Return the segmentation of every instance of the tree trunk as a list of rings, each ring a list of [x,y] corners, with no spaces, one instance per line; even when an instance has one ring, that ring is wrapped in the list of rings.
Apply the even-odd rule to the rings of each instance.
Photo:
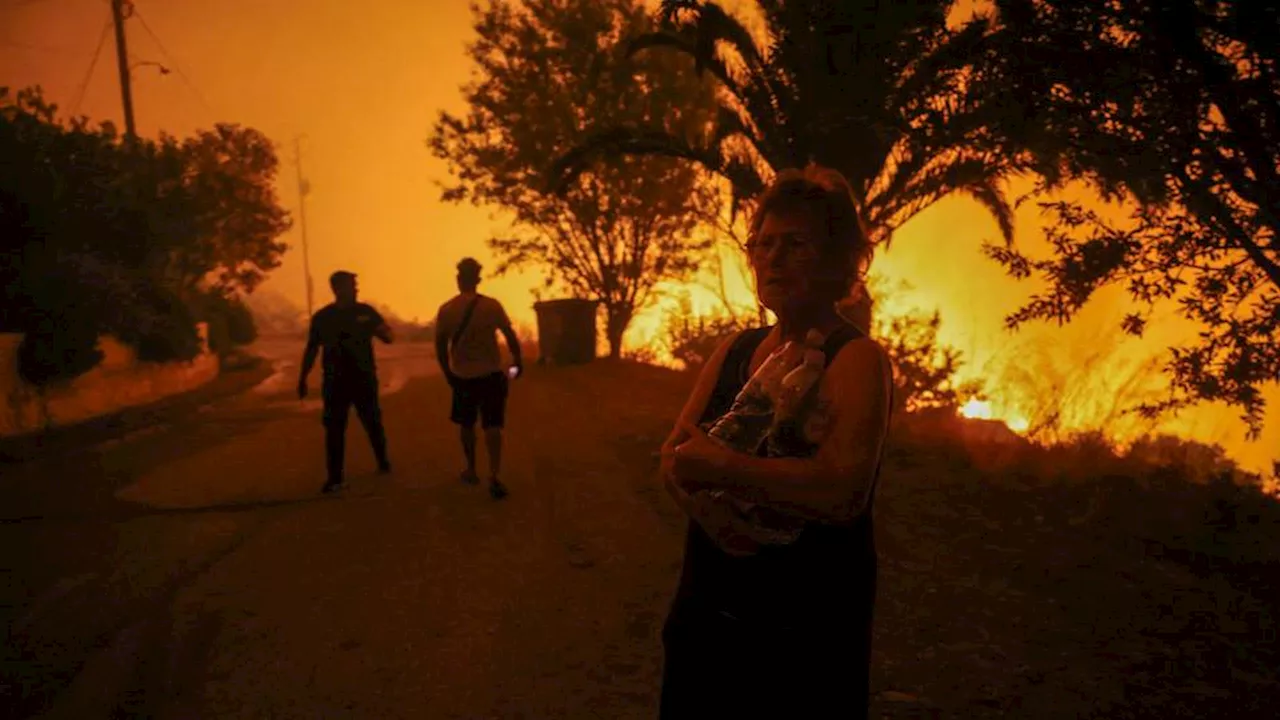
[[[609,358],[618,360],[621,356],[623,337],[633,316],[633,308],[616,306],[606,308],[606,337],[609,344]]]

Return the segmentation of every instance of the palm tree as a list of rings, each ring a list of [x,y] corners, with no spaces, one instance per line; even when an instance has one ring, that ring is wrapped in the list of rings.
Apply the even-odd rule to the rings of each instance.
[[[1013,240],[1013,209],[1002,186],[1004,178],[1032,167],[1023,153],[1012,151],[1004,133],[1007,121],[1018,117],[1017,109],[1002,99],[992,18],[978,14],[955,29],[946,26],[950,0],[887,3],[873,0],[756,0],[767,46],[757,41],[745,24],[714,1],[663,0],[660,30],[632,40],[631,53],[664,48],[691,56],[700,70],[713,74],[722,90],[717,122],[699,136],[679,136],[642,127],[602,127],[554,164],[552,187],[562,187],[600,158],[647,154],[685,158],[728,180],[736,208],[757,195],[776,171],[815,162],[840,170],[850,182],[873,241],[887,246],[895,230],[920,211],[951,193],[964,193],[980,203],[993,215],[1007,244]],[[870,324],[869,297],[855,312],[855,321]]]

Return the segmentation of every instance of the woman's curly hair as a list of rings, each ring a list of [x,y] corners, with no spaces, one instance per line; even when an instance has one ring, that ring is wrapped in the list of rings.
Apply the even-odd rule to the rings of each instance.
[[[819,251],[826,260],[839,263],[839,267],[844,270],[848,289],[853,289],[862,279],[872,259],[873,247],[859,213],[848,181],[836,170],[811,163],[803,169],[787,169],[780,171],[759,198],[750,225],[750,234],[754,238],[770,213],[803,213],[818,220],[827,231],[820,241]]]

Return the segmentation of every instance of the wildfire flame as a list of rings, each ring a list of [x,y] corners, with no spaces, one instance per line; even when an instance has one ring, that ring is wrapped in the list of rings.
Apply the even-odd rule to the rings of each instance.
[[[992,407],[990,402],[974,399],[967,402],[960,410],[960,414],[964,417],[972,419],[997,420],[1001,421],[1014,432],[1021,433],[1028,430],[1030,423],[1026,418],[1016,415],[1007,415],[999,418]]]
[[[962,416],[973,419],[991,419],[992,415],[991,407],[989,402],[974,399],[969,401],[961,408],[960,413]]]

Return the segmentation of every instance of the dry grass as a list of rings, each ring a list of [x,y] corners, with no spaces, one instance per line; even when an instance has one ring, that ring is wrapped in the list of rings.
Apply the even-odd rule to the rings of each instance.
[[[1117,441],[1127,441],[1152,433],[1159,421],[1141,417],[1134,411],[1139,405],[1163,399],[1168,384],[1161,367],[1164,356],[1158,353],[1138,353],[1117,326],[1107,326],[1086,343],[1080,343],[1073,352],[1049,351],[1045,335],[1011,344],[987,364],[984,374],[992,379],[988,387],[1008,408],[1028,421],[1028,436],[1050,443],[1070,442],[1080,434],[1100,434]]]

